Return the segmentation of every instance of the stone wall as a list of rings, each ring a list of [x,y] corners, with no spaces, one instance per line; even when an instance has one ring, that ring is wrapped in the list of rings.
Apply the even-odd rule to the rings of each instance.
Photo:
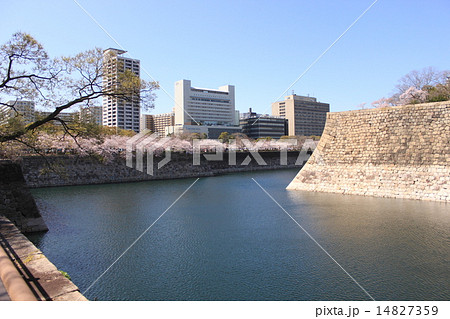
[[[450,102],[443,102],[333,113],[328,113],[326,125],[321,139],[312,156],[287,188],[289,189],[400,198],[443,201],[450,202]]]
[[[63,275],[43,254],[40,250],[23,235],[11,221],[4,217],[0,216],[0,249],[3,249],[35,296],[37,300],[46,301],[74,301],[78,300],[83,301],[87,300],[80,292],[78,287]]]
[[[236,165],[229,165],[228,153],[224,153],[223,159],[219,161],[207,161],[202,154],[200,165],[193,165],[193,155],[184,153],[172,153],[170,162],[161,168],[156,167],[163,158],[155,158],[153,165],[153,175],[146,174],[146,170],[143,172],[127,167],[123,157],[116,157],[111,161],[105,163],[94,157],[60,156],[50,156],[45,159],[37,156],[24,157],[21,162],[25,178],[29,187],[42,187],[95,184],[129,182],[150,180],[183,178],[209,176],[245,171],[302,167],[295,164],[299,156],[299,151],[287,152],[287,165],[280,165],[280,152],[263,152],[259,153],[267,165],[259,165],[248,152],[236,152]],[[248,155],[252,161],[247,165],[241,165]],[[309,155],[302,155],[302,159],[307,159]],[[147,163],[144,162],[144,169]]]
[[[20,165],[9,161],[0,161],[0,215],[6,216],[10,220],[23,232],[43,231],[48,230],[41,216],[34,200],[25,182]]]

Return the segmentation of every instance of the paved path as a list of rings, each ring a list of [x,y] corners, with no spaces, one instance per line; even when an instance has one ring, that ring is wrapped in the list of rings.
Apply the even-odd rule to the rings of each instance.
[[[0,278],[0,301],[10,301],[10,298],[4,286],[2,281],[1,280]]]

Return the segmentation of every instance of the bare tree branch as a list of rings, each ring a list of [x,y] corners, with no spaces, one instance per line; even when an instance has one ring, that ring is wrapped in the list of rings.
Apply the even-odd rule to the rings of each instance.
[[[103,87],[102,79],[104,70],[103,61],[103,51],[98,48],[80,53],[72,57],[63,57],[55,59],[50,59],[42,46],[28,34],[19,32],[13,35],[9,42],[0,47],[0,105],[6,106],[18,113],[13,104],[6,103],[12,96],[17,101],[25,99],[34,101],[38,106],[52,109],[52,111],[43,118],[37,119],[28,125],[0,127],[0,143],[11,141],[17,141],[22,136],[29,133],[34,134],[37,129],[50,122],[55,121],[61,124],[63,130],[74,138],[78,136],[73,130],[59,115],[63,112],[75,107],[95,105],[99,98],[109,96],[128,101],[138,99],[142,105],[152,107],[155,96],[153,92],[158,88],[158,83],[142,81],[139,77],[127,71],[120,75],[116,82],[112,86]]]

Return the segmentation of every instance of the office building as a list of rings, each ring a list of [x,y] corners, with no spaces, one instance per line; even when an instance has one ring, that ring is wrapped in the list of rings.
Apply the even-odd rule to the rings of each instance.
[[[180,80],[175,83],[175,125],[235,125],[235,88],[231,85],[222,86],[217,89],[211,89],[192,87],[190,80]]]
[[[251,107],[248,112],[241,114],[240,125],[242,128],[242,133],[253,139],[263,138],[270,137],[275,139],[279,139],[282,136],[288,135],[288,120],[284,118],[280,117],[270,116],[266,114],[264,115],[258,114],[252,111]]]
[[[239,110],[235,110],[235,114],[234,121],[233,125],[236,126],[238,126],[240,122],[240,112]]]
[[[103,117],[102,121],[104,126],[116,127],[127,130],[132,130],[139,133],[140,125],[140,96],[137,94],[124,99],[110,96],[104,96],[103,99],[102,111]],[[118,87],[118,79],[121,73],[123,73],[127,70],[131,71],[134,75],[140,77],[140,61],[122,56],[127,51],[111,48],[104,51],[103,58],[103,67],[104,71],[103,80],[103,89],[106,90]]]
[[[28,124],[35,121],[35,103],[32,101],[27,101],[21,100],[13,101],[11,100],[5,103],[8,104],[0,106],[0,124],[5,124],[10,118],[14,118],[16,117],[23,121],[24,124]]]
[[[206,88],[192,87],[190,80],[180,80],[175,83],[175,102],[174,113],[175,111],[174,125],[166,127],[166,134],[193,133],[207,134],[209,138],[217,138],[222,132],[235,133],[240,132],[239,121],[239,113],[235,109],[235,87],[231,85],[222,86],[217,89],[210,89]]]
[[[313,135],[318,136],[322,135],[326,120],[326,113],[330,111],[330,106],[326,103],[317,102],[317,99],[313,97],[300,96],[293,94],[289,96],[286,96],[284,101],[276,102],[272,104],[272,116],[279,116],[288,120],[288,135],[292,136],[297,135],[309,136]]]

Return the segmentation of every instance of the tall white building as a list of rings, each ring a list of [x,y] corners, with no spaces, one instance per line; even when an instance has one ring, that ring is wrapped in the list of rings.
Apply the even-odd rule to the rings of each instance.
[[[122,99],[114,97],[104,96],[103,98],[102,113],[103,115],[102,122],[104,126],[116,127],[128,130],[134,130],[135,132],[139,132],[140,126],[140,97],[138,96],[130,96],[130,99]],[[129,70],[137,76],[140,76],[140,61],[122,56],[127,51],[110,48],[104,51],[103,58],[104,75],[103,76],[103,89],[111,88],[117,86],[117,81],[120,74],[125,72],[125,70]]]
[[[236,124],[235,117],[235,89],[233,85],[228,85],[222,86],[217,89],[211,89],[192,87],[190,80],[180,80],[175,83],[175,125],[232,125]]]
[[[6,123],[8,119],[16,117],[20,118],[24,124],[27,124],[35,121],[35,103],[32,101],[27,101],[21,100],[13,101],[11,100],[5,103],[8,104],[0,106],[0,124]]]

